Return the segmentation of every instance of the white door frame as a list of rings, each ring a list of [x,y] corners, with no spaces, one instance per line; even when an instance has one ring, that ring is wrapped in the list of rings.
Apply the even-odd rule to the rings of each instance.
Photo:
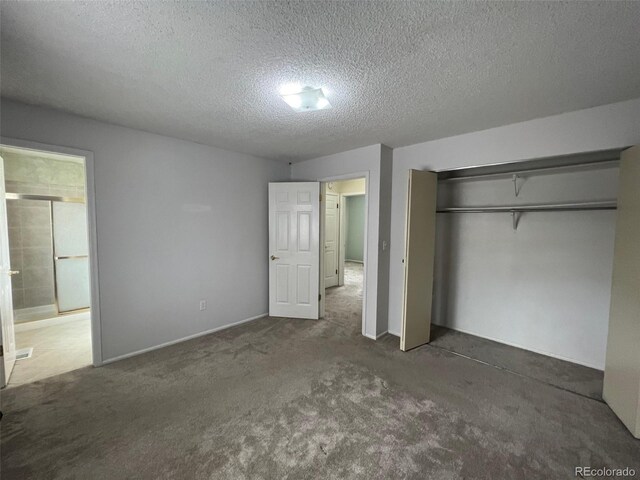
[[[343,242],[346,238],[346,216],[345,207],[346,203],[345,199],[346,195],[339,193],[339,218],[338,220],[339,224],[338,247],[338,286],[344,286],[344,274],[345,252],[346,247]]]
[[[84,159],[85,167],[85,178],[86,200],[88,227],[89,249],[91,313],[92,357],[94,366],[99,366],[103,364],[102,351],[99,294],[99,286],[96,217],[95,200],[94,159],[93,152],[79,149],[10,138],[2,136],[0,140],[0,146],[13,147],[80,157]]]
[[[334,246],[335,258],[335,267],[336,273],[334,278],[337,278],[336,282],[333,286],[340,286],[339,275],[340,240],[341,232],[340,218],[341,212],[340,207],[340,201],[341,195],[338,193],[330,192],[329,193],[325,187],[324,195],[326,195],[326,199],[328,199],[330,195],[335,196],[337,204],[336,218],[334,220],[336,228],[336,241]],[[328,202],[325,201],[324,206],[324,217],[325,221],[324,224],[326,229],[327,215],[327,210]],[[321,245],[321,249],[326,249],[326,231],[325,232],[324,240],[325,244]],[[326,267],[325,269],[325,289],[326,287],[327,278],[333,275],[326,275]],[[326,250],[322,250],[324,251],[326,254]]]
[[[10,248],[8,230],[8,218],[7,203],[5,198],[0,198],[0,210],[2,213],[0,228],[3,232],[0,232],[0,267],[4,267],[7,269],[0,272],[0,289],[2,289],[2,294],[0,300],[0,354],[2,357],[0,360],[0,388],[4,388],[8,385],[14,367],[16,362],[16,347],[13,308],[12,275],[17,272],[12,271],[12,262],[10,256]],[[5,190],[4,159],[0,155],[0,193],[4,194]]]
[[[369,232],[368,228],[369,206],[369,192],[370,186],[369,171],[362,171],[318,179],[321,183],[321,192],[326,192],[326,183],[334,181],[339,181],[363,178],[365,179],[365,223],[364,228],[365,234],[363,256],[364,260],[363,277],[363,288],[362,311],[361,328],[363,336],[366,336],[366,328],[368,313],[366,308],[368,291],[367,290],[367,272],[369,264],[368,257],[368,252]],[[325,293],[324,270],[324,249],[320,248],[320,281],[319,285],[320,303],[320,318],[323,318],[325,313]],[[325,234],[324,218],[326,205],[325,200],[325,196],[323,193],[320,209],[320,241],[322,246],[324,244]],[[373,292],[372,295],[377,295],[377,292]]]

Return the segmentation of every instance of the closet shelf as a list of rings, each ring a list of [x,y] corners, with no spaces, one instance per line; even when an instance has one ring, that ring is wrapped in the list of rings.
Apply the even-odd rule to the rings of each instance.
[[[522,205],[500,206],[457,207],[438,208],[436,213],[504,213],[537,212],[560,211],[608,210],[615,210],[618,204],[614,201],[601,201],[599,202],[563,203],[555,204],[544,204]]]

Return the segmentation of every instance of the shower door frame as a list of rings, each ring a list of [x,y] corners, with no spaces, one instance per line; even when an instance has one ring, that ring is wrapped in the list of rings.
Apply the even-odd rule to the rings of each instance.
[[[51,238],[53,270],[54,299],[56,310],[58,315],[68,315],[90,310],[90,307],[83,307],[67,310],[60,310],[56,265],[56,261],[61,260],[79,258],[89,258],[89,255],[69,256],[57,256],[55,249],[55,232],[53,206],[53,202],[68,203],[78,203],[85,204],[86,209],[86,203],[84,198],[66,197],[38,194],[26,194],[6,193],[4,197],[8,200],[26,200],[45,201],[49,203],[49,214],[51,225]]]
[[[103,364],[101,336],[98,261],[95,197],[94,162],[93,152],[85,150],[11,138],[0,136],[0,145],[5,146],[78,157],[84,159],[85,171],[85,195],[84,202],[86,206],[87,222],[90,293],[90,307],[92,351],[93,366],[99,366]],[[61,198],[67,201],[72,200],[67,197],[49,197],[48,200]],[[26,199],[37,195],[20,195]]]

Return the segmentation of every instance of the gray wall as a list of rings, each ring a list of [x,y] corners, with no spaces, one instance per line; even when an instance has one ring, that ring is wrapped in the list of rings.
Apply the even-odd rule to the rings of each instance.
[[[365,213],[366,207],[364,195],[345,196],[346,210],[346,243],[345,260],[352,261],[363,262],[364,256],[364,243]]]
[[[378,309],[377,336],[380,336],[388,331],[388,320],[390,284],[390,258],[392,207],[393,163],[393,149],[385,145],[381,145],[380,178],[380,187],[379,224],[379,233],[378,252],[379,256],[378,271],[378,277],[380,285],[385,287],[378,295]]]
[[[268,241],[267,182],[289,179],[288,165],[189,142],[95,121],[55,111],[2,100],[2,136],[93,151],[95,164],[95,185],[103,359],[107,360],[237,322],[266,313],[268,309],[267,247]],[[208,308],[200,313],[198,305],[200,299],[208,299]]]

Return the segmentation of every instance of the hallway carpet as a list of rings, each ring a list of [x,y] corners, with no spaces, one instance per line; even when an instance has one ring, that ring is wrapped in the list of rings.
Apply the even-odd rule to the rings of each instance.
[[[362,331],[362,312],[363,290],[363,264],[352,262],[345,262],[344,285],[326,289],[325,320],[334,323],[347,334],[356,334]]]
[[[487,479],[532,479],[573,478],[575,466],[634,468],[640,473],[640,441],[633,438],[604,403],[427,345],[403,354],[398,348],[398,338],[389,335],[377,342],[361,337],[357,315],[346,318],[334,312],[321,321],[267,318],[98,368],[86,368],[2,392],[1,463],[3,480],[26,479],[385,479],[389,478],[432,479],[482,478]]]

